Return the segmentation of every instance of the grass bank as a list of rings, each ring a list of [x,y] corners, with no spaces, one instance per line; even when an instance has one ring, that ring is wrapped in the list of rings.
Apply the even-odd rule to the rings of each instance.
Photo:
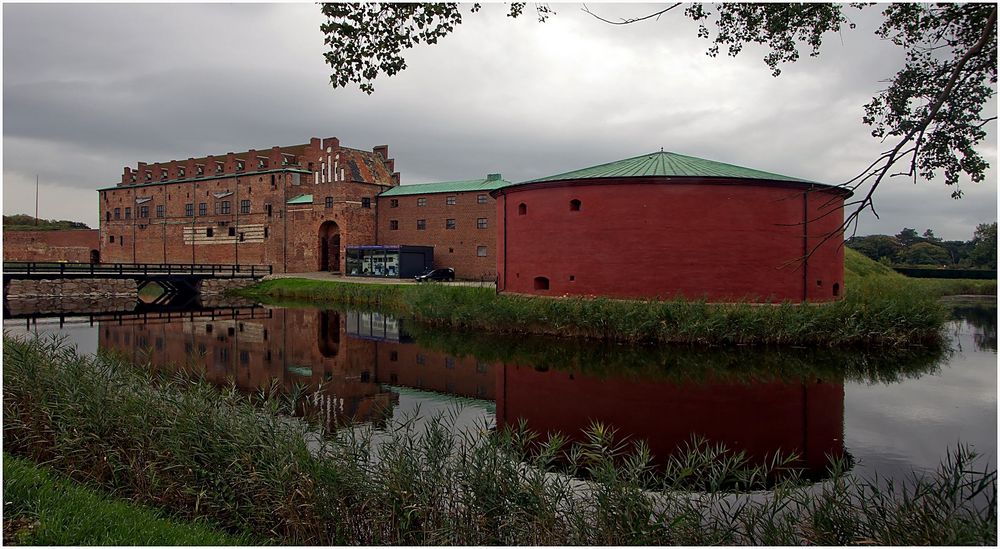
[[[378,434],[367,426],[327,433],[278,413],[283,405],[271,400],[262,405],[232,389],[221,391],[194,379],[157,376],[108,356],[85,357],[54,340],[4,338],[3,399],[5,450],[47,464],[78,480],[98,485],[120,497],[166,509],[178,516],[207,519],[231,531],[251,531],[273,543],[354,545],[421,544],[478,545],[689,545],[996,544],[996,471],[976,469],[967,450],[954,451],[935,474],[895,486],[857,479],[835,466],[826,482],[807,487],[798,482],[783,482],[753,496],[725,491],[722,487],[750,487],[768,471],[741,466],[739,457],[719,448],[691,448],[677,457],[673,476],[659,476],[643,443],[619,445],[605,429],[593,428],[589,444],[568,446],[561,436],[542,441],[522,429],[477,434],[449,428],[449,417],[436,417],[417,429],[413,421],[396,421]]]
[[[176,521],[166,517],[160,512],[118,500],[74,482],[47,468],[40,467],[25,459],[12,456],[5,452],[3,456],[4,544],[30,545],[247,545],[253,542],[249,536],[232,536],[218,531],[205,524]]]
[[[948,315],[935,297],[960,290],[988,291],[988,286],[977,280],[971,289],[963,285],[966,281],[909,280],[849,249],[844,299],[833,303],[809,305],[785,304],[764,306],[746,303],[711,304],[700,301],[637,301],[574,297],[551,299],[512,295],[496,295],[492,289],[435,284],[415,285],[380,285],[294,279],[268,280],[240,293],[261,301],[292,300],[313,304],[330,303],[369,307],[436,326],[459,330],[507,334],[535,334],[590,338],[629,343],[686,343],[690,344],[900,348],[918,345],[933,347],[943,343],[940,330]]]

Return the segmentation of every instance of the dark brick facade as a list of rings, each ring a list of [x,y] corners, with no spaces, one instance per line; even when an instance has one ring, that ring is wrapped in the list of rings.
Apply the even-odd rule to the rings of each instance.
[[[101,260],[107,262],[273,265],[276,272],[341,271],[347,246],[374,243],[376,195],[400,182],[385,145],[368,152],[341,147],[338,138],[312,139],[310,144],[221,156],[153,164],[139,163],[137,170],[126,167],[119,185],[100,190],[101,227],[100,232]]]
[[[497,208],[494,200],[487,191],[473,191],[469,192],[411,194],[399,196],[379,197],[378,224],[378,245],[420,245],[434,247],[434,266],[455,268],[456,278],[493,280],[496,275],[496,222]],[[423,229],[418,223],[423,220]],[[447,220],[454,220],[453,226]]]
[[[85,230],[36,231],[3,231],[3,257],[5,261],[57,261],[90,263],[100,261],[98,253],[100,248],[98,229],[87,229]]]

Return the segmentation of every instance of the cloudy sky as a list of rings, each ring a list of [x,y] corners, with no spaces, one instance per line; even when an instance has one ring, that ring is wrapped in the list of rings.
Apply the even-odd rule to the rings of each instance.
[[[737,58],[707,58],[707,41],[696,38],[696,26],[676,13],[630,26],[611,26],[581,12],[582,4],[556,4],[557,15],[542,25],[529,16],[511,21],[501,5],[487,5],[437,45],[409,50],[407,70],[393,78],[377,80],[375,95],[329,87],[319,7],[313,4],[3,5],[3,213],[33,213],[35,174],[41,179],[40,216],[98,223],[97,188],[118,183],[123,166],[307,142],[310,137],[339,137],[344,145],[365,149],[387,143],[404,183],[476,178],[495,171],[515,182],[643,154],[661,149],[833,184],[852,178],[884,149],[861,123],[862,107],[902,65],[901,51],[873,36],[877,12],[851,16],[858,28],[827,37],[821,56],[788,64],[776,79],[764,64],[762,49],[748,48]],[[965,184],[966,199],[955,201],[944,183],[891,181],[876,195],[880,221],[866,214],[858,234],[897,233],[901,227],[930,228],[943,238],[968,240],[976,224],[997,220],[996,170],[992,168],[984,184]],[[647,14],[651,6],[587,4],[609,19]],[[981,150],[992,167],[997,163],[996,123]]]

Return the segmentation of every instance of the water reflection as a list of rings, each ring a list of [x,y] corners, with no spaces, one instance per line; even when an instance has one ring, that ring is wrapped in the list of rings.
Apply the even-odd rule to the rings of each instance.
[[[957,306],[952,309],[952,316],[957,320],[967,323],[971,330],[976,350],[997,352],[997,313],[996,302],[994,301],[988,305],[982,304],[975,306]]]
[[[644,348],[532,338],[513,338],[432,330],[373,312],[244,307],[239,303],[218,303],[228,308],[193,311],[178,315],[88,316],[95,332],[71,331],[81,348],[92,348],[82,339],[93,338],[101,350],[119,353],[135,363],[164,369],[195,368],[216,384],[232,383],[247,392],[275,386],[287,392],[305,392],[307,407],[332,428],[351,422],[371,422],[379,426],[401,411],[410,412],[415,403],[445,405],[460,397],[485,403],[475,408],[475,421],[485,419],[501,427],[523,421],[536,432],[559,431],[575,439],[596,420],[615,427],[621,436],[646,440],[659,461],[696,435],[741,451],[758,460],[778,452],[799,454],[807,476],[820,477],[830,456],[851,455],[865,461],[879,440],[888,441],[899,422],[890,411],[867,412],[873,405],[889,400],[881,391],[904,398],[896,388],[912,384],[924,387],[941,373],[941,363],[954,360],[945,352],[908,351],[885,354],[825,350],[676,347]],[[958,311],[963,326],[973,326],[977,349],[996,349],[996,318],[976,311]],[[874,461],[892,452],[914,454],[914,447],[931,442],[941,454],[949,442],[925,441],[918,436],[912,441],[898,442],[874,455]],[[893,420],[879,429],[874,442],[857,445],[858,436],[887,417]]]

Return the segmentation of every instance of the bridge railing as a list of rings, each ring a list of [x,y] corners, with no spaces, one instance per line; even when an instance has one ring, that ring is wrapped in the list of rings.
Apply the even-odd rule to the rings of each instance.
[[[3,262],[4,273],[30,275],[37,274],[116,275],[120,276],[141,274],[146,275],[204,275],[215,278],[257,278],[272,274],[274,268],[270,265],[204,264],[177,264],[173,263],[163,264],[141,263],[80,263],[58,262]]]

